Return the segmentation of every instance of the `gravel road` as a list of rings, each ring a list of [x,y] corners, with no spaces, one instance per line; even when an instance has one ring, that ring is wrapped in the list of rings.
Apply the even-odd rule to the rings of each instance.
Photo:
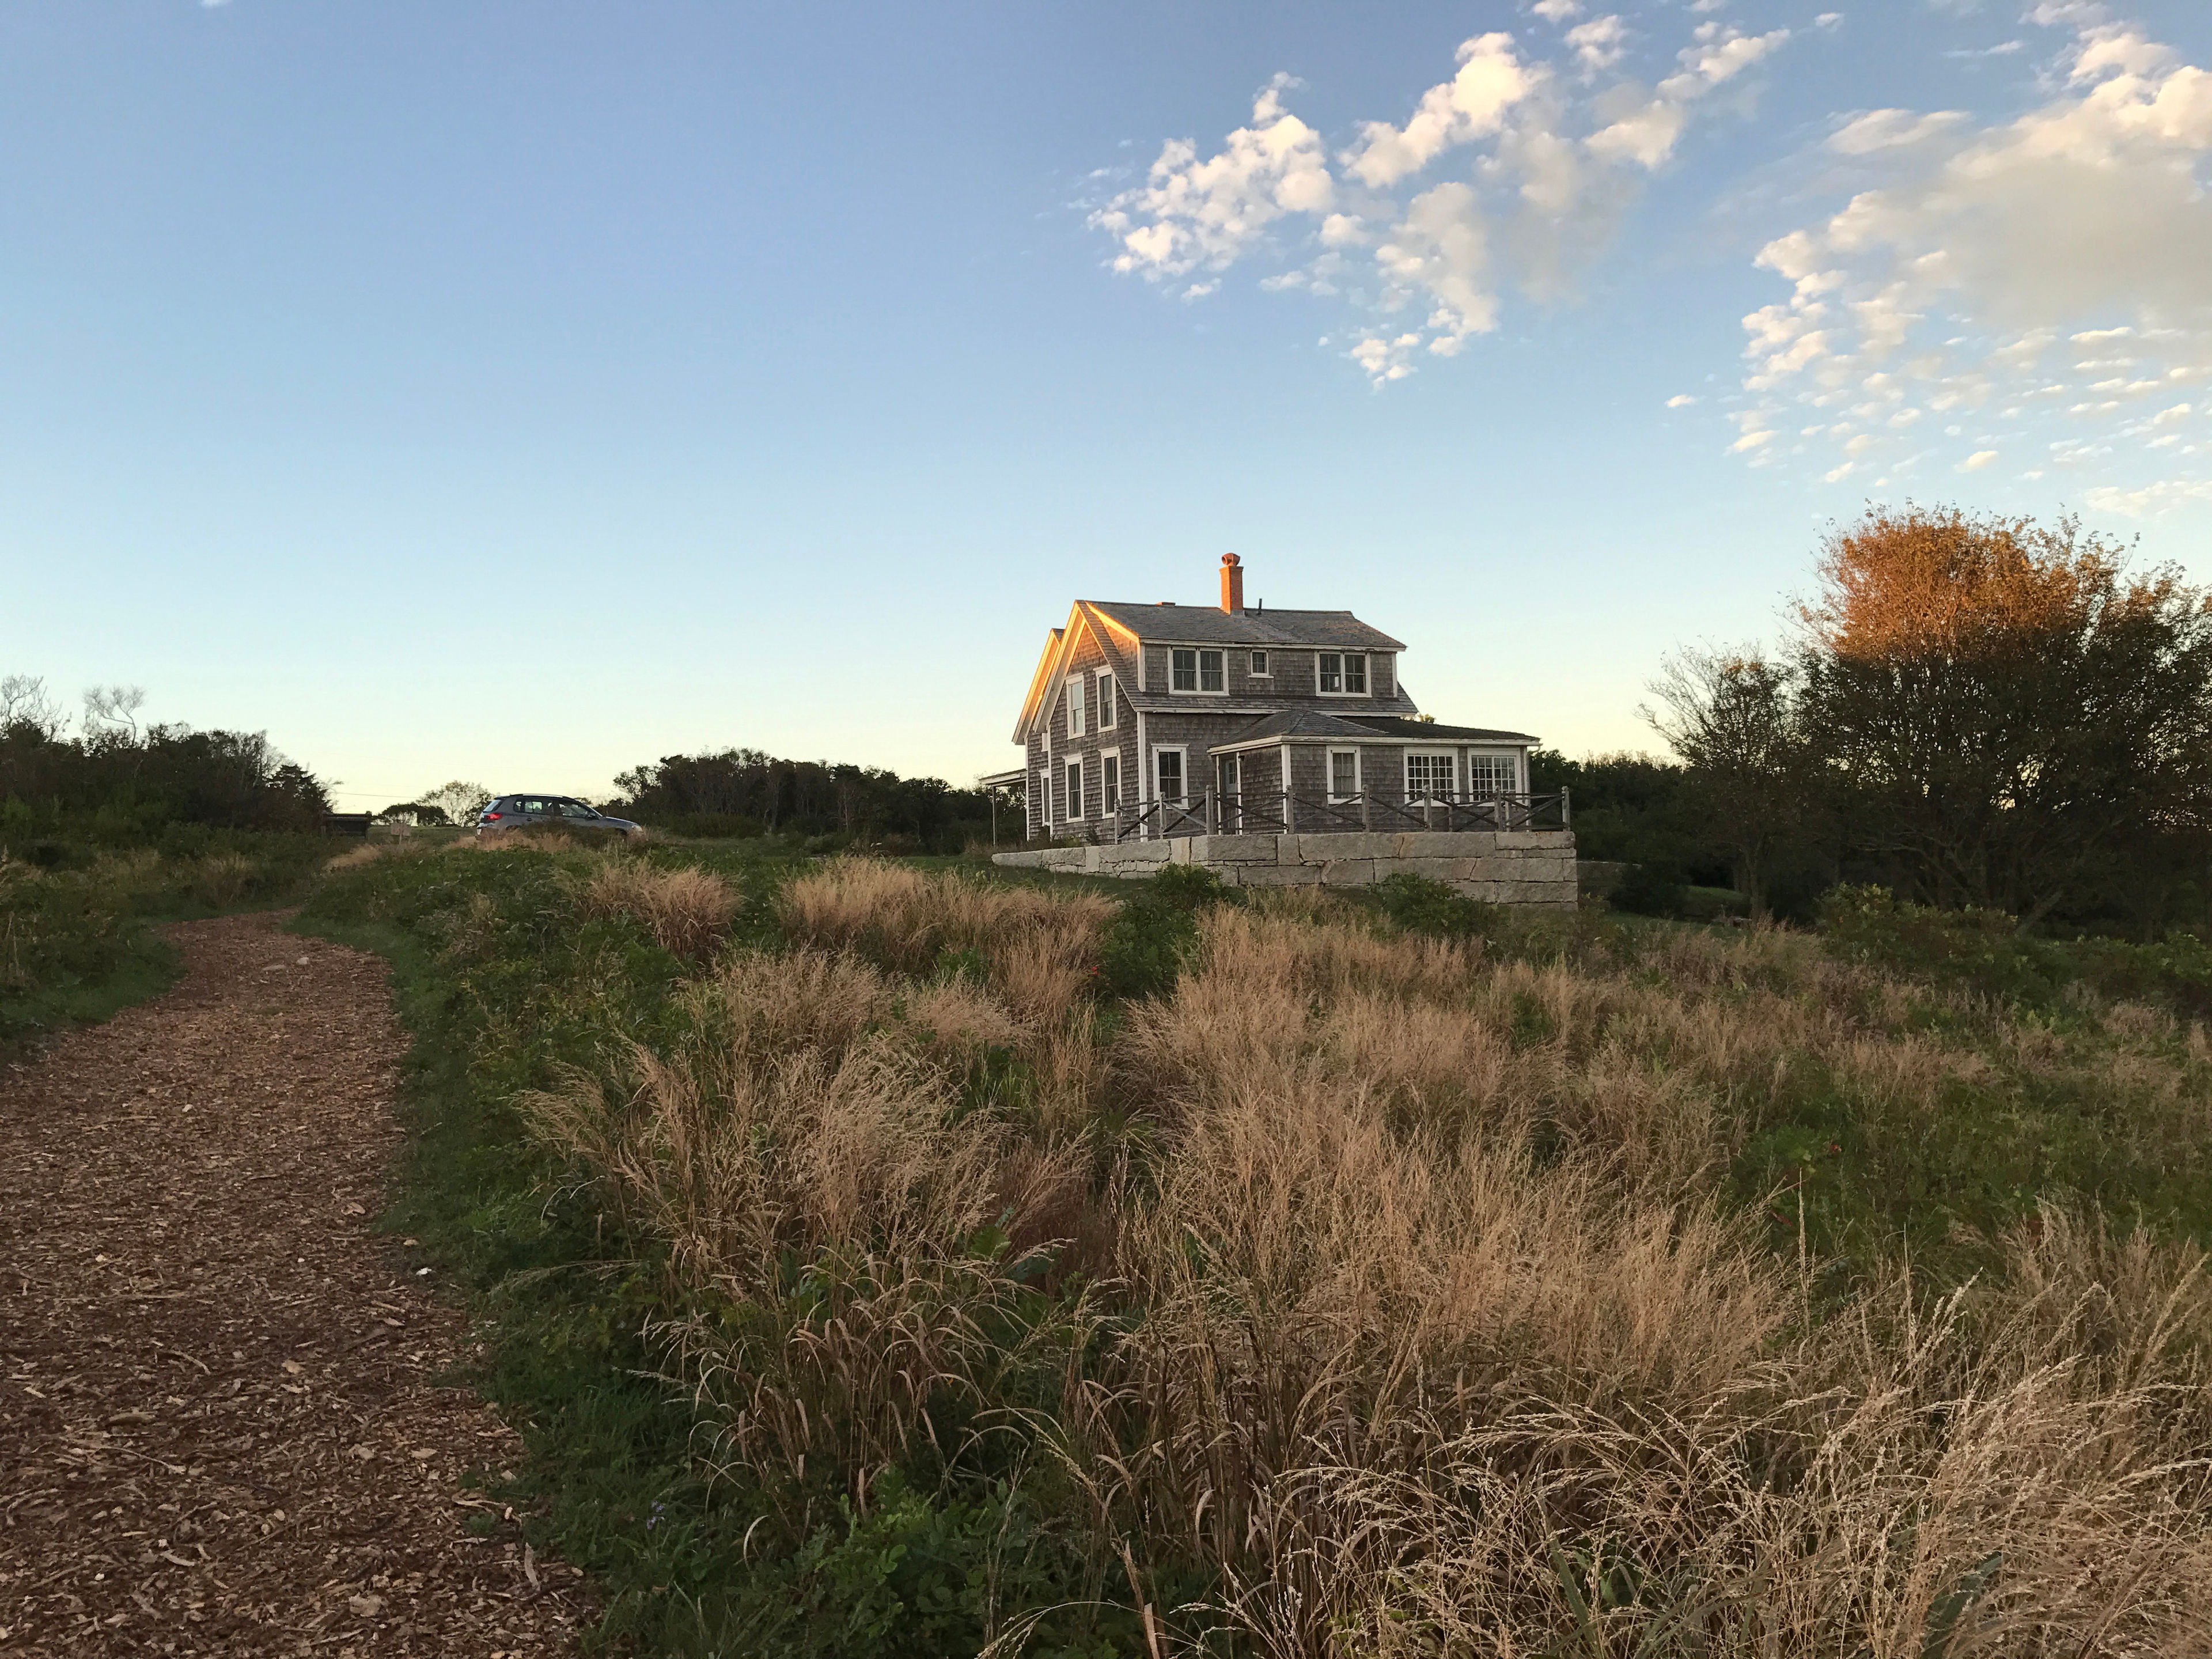
[[[531,1556],[501,1510],[469,1490],[463,1477],[516,1456],[517,1440],[479,1400],[440,1381],[465,1355],[464,1323],[402,1243],[371,1232],[399,1139],[392,1097],[401,1046],[383,966],[375,957],[281,933],[281,916],[256,915],[176,927],[188,970],[172,993],[0,1070],[0,1654],[72,1655],[534,1656],[568,1651],[585,1599],[574,1572]]]

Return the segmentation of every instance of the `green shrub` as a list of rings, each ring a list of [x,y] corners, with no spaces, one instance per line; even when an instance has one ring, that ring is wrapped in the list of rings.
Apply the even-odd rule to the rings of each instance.
[[[1402,929],[1443,937],[1465,937],[1484,932],[1492,915],[1492,908],[1469,898],[1441,881],[1403,872],[1383,878],[1373,890],[1386,915]]]

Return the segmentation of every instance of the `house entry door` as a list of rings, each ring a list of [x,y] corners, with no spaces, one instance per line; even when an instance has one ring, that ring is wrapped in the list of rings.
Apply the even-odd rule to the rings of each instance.
[[[1243,815],[1240,781],[1241,775],[1240,757],[1232,755],[1222,757],[1218,763],[1219,789],[1219,827],[1222,833],[1241,833]]]

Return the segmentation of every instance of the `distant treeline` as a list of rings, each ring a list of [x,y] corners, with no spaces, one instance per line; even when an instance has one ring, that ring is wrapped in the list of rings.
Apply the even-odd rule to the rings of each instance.
[[[988,835],[989,804],[981,790],[957,788],[939,778],[907,778],[884,769],[778,758],[756,750],[738,748],[711,754],[668,757],[621,775],[615,780],[624,795],[607,810],[675,833],[705,836],[794,835],[830,836],[920,850],[958,852],[969,839]]]
[[[81,723],[64,717],[37,680],[18,676],[0,679],[0,850],[30,857],[44,844],[61,841],[119,847],[154,844],[184,830],[313,831],[331,806],[324,787],[310,772],[278,754],[262,733],[194,730],[181,725],[137,726],[139,694],[100,690],[88,695]]]

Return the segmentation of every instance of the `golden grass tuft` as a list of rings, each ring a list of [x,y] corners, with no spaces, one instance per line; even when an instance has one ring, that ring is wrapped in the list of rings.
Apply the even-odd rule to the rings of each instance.
[[[787,932],[805,943],[859,952],[896,972],[927,975],[947,952],[973,954],[987,963],[992,985],[1022,1018],[1045,1023],[1064,1016],[1086,991],[1096,968],[1099,937],[1115,910],[1113,902],[1096,895],[988,884],[954,874],[932,875],[873,860],[840,859],[823,870],[790,883],[781,898],[781,913]]]
[[[726,934],[739,903],[738,895],[720,874],[695,867],[664,869],[612,855],[599,860],[582,890],[580,907],[585,915],[603,918],[633,917],[642,923],[658,943],[673,954],[693,962],[707,957]]]

